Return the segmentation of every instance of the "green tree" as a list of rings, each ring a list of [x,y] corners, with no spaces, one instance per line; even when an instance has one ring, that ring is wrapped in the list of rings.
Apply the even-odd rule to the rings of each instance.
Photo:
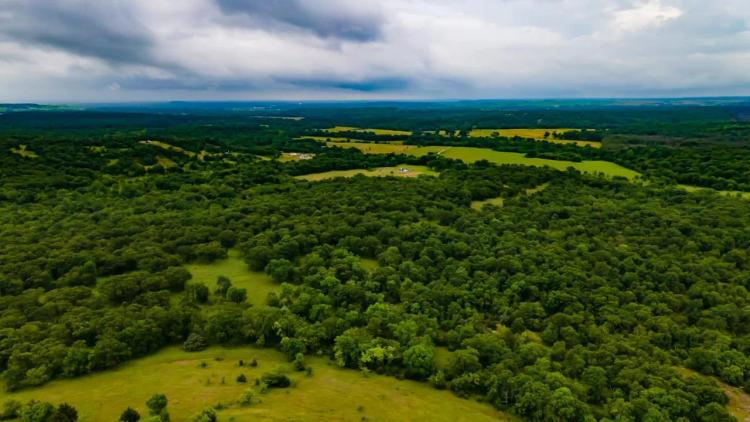
[[[435,365],[435,349],[432,345],[421,343],[408,348],[403,355],[403,360],[407,376],[414,379],[423,380],[431,376]]]
[[[238,304],[244,302],[247,298],[247,292],[245,288],[240,288],[232,286],[227,291],[226,296],[227,300]]]
[[[160,415],[162,411],[167,407],[168,401],[166,395],[162,394],[155,394],[145,402],[149,410],[149,415]]]
[[[135,410],[129,407],[121,414],[121,415],[119,419],[120,422],[136,422],[140,420],[141,418],[140,414]]]

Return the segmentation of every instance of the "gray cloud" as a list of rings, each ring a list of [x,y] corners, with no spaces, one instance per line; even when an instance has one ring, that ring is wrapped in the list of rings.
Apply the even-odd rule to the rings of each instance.
[[[360,7],[352,7],[352,2],[323,0],[314,2],[301,0],[217,0],[217,4],[225,12],[231,14],[241,14],[249,17],[254,25],[264,27],[275,25],[289,26],[308,31],[322,37],[328,37],[359,41],[371,41],[379,38],[382,34],[381,30],[382,18],[376,11]]]
[[[321,0],[0,0],[0,101],[102,101],[159,99],[460,98],[732,95],[750,95],[750,3],[746,0],[562,0],[387,0],[377,1]]]
[[[5,0],[0,3],[0,36],[28,45],[38,45],[70,52],[76,54],[103,59],[115,63],[144,63],[150,61],[150,48],[154,45],[148,28],[140,23],[125,3],[87,0],[34,1],[18,0]]]

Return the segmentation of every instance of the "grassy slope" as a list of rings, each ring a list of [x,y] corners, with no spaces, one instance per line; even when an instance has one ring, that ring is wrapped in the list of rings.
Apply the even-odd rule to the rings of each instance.
[[[736,417],[739,422],[750,421],[750,397],[747,393],[743,392],[741,388],[731,386],[712,377],[722,389],[729,399],[727,406],[729,413]],[[674,368],[682,377],[687,378],[691,376],[699,376],[706,377],[688,368],[678,366]]]
[[[219,275],[223,275],[229,278],[234,286],[247,289],[248,298],[248,302],[256,306],[264,305],[268,293],[278,290],[278,285],[269,276],[262,272],[253,272],[248,270],[247,266],[240,256],[239,251],[233,250],[229,250],[229,258],[209,264],[189,264],[184,267],[191,272],[194,281],[200,281],[206,284],[213,293],[216,286],[216,281]]]
[[[135,407],[144,417],[146,413],[145,402],[153,393],[165,393],[169,400],[168,408],[174,421],[185,421],[205,407],[222,402],[231,406],[219,412],[219,420],[308,421],[347,421],[360,420],[365,417],[370,421],[390,421],[394,420],[415,421],[485,421],[512,420],[487,405],[459,398],[446,391],[435,390],[427,384],[374,375],[366,377],[357,371],[341,369],[322,358],[309,359],[314,372],[311,378],[300,372],[288,372],[296,386],[286,390],[272,390],[266,394],[258,396],[261,402],[244,408],[234,404],[262,373],[281,367],[289,370],[289,364],[279,352],[270,349],[242,348],[212,348],[202,352],[188,353],[176,347],[169,347],[154,355],[127,363],[117,369],[70,380],[55,381],[42,387],[10,394],[0,392],[0,402],[11,398],[24,401],[34,398],[57,403],[65,401],[79,409],[80,421],[114,421],[127,406]],[[258,360],[258,368],[238,367],[238,359],[249,361],[253,356]],[[234,381],[241,372],[247,376],[249,382],[243,386]],[[200,361],[207,362],[208,368],[199,368]],[[217,362],[216,357],[224,358]],[[223,376],[225,384],[220,383]]]
[[[349,170],[331,171],[327,172],[310,174],[296,177],[297,179],[311,181],[317,181],[329,179],[337,177],[352,177],[359,174],[372,177],[396,176],[399,177],[416,177],[422,175],[428,175],[433,176],[439,174],[423,166],[405,165],[405,166],[381,167],[370,170],[362,169]],[[400,173],[399,170],[402,167],[409,169],[409,173]]]
[[[574,131],[579,129],[558,128],[552,129],[543,129],[529,128],[527,129],[474,129],[469,132],[469,137],[490,137],[496,132],[500,136],[509,138],[518,137],[541,141],[545,140],[552,143],[567,144],[575,144],[581,147],[588,146],[595,148],[601,148],[601,142],[567,140],[555,139],[551,137],[545,139],[544,134],[546,133]]]

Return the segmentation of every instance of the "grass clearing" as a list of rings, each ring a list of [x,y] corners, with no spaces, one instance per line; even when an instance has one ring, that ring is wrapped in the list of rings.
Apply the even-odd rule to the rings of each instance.
[[[291,152],[289,153],[282,153],[278,160],[281,162],[288,162],[306,160],[314,158],[316,154],[310,153]]]
[[[10,149],[11,152],[25,158],[38,158],[39,156],[36,152],[27,149],[27,145],[23,144],[22,144],[17,148],[14,147]]]
[[[126,363],[116,369],[69,380],[53,381],[41,387],[12,393],[0,392],[0,401],[13,399],[25,402],[33,398],[54,403],[68,402],[78,409],[80,422],[115,421],[127,406],[134,407],[144,418],[148,413],[144,402],[154,393],[164,393],[169,400],[168,409],[173,421],[186,421],[206,407],[225,402],[230,408],[217,412],[220,420],[305,421],[345,421],[360,420],[364,417],[371,421],[483,421],[514,420],[486,404],[459,398],[447,391],[436,390],[427,384],[376,375],[363,376],[359,371],[341,369],[325,358],[308,358],[308,363],[314,370],[310,378],[302,372],[287,372],[294,384],[293,388],[272,390],[258,397],[259,402],[247,407],[239,407],[235,403],[260,375],[279,367],[289,371],[291,366],[282,354],[272,349],[213,347],[201,352],[188,353],[177,347],[168,347],[153,355]],[[238,360],[248,361],[254,357],[258,360],[258,367],[238,366]],[[239,374],[246,374],[249,383],[239,385],[235,380]],[[208,366],[199,368],[202,361]]]
[[[689,192],[715,192],[721,195],[731,197],[741,197],[739,198],[750,200],[750,192],[738,191],[731,191],[723,190],[723,191],[700,187],[688,185],[683,185],[681,184],[677,187]]]
[[[298,176],[294,177],[300,180],[314,181],[318,181],[342,177],[348,178],[358,175],[364,175],[370,177],[384,177],[388,176],[405,177],[416,177],[421,175],[436,176],[439,174],[424,166],[420,166],[402,165],[404,166],[382,167],[371,169],[360,169],[332,171]],[[409,170],[402,173],[401,168]]]
[[[184,148],[169,144],[164,142],[151,140],[139,141],[142,144],[155,146],[163,149],[180,153],[192,158],[196,157],[202,161],[209,156],[220,155],[218,154],[214,154],[204,150],[202,150],[198,153],[184,149]]]
[[[373,271],[379,267],[377,260],[373,259],[365,258],[361,258],[360,262],[361,262],[362,267],[368,270],[369,271]]]
[[[432,147],[423,147],[409,152],[419,156],[431,153],[440,154],[448,158],[459,159],[469,163],[484,160],[497,164],[511,164],[535,166],[547,166],[555,169],[562,170],[572,167],[582,172],[594,174],[601,173],[611,177],[615,176],[624,177],[631,180],[639,176],[639,173],[613,163],[605,161],[589,161],[577,162],[553,160],[536,158],[528,158],[522,153],[496,151],[482,148],[464,147],[445,147],[436,146]]]
[[[501,207],[504,205],[504,197],[497,197],[479,201],[472,201],[471,208],[476,210],[480,210],[486,205],[491,205]],[[530,196],[542,191],[548,187],[550,183],[546,183],[532,188],[530,188],[525,191],[525,195]]]
[[[377,135],[402,135],[409,136],[413,133],[411,131],[393,130],[389,129],[371,128],[363,128],[344,126],[336,126],[332,128],[324,129],[322,130],[329,133],[348,132],[368,132],[373,133]]]
[[[255,306],[261,306],[265,304],[268,293],[277,291],[279,287],[269,276],[262,272],[257,272],[249,271],[246,264],[237,250],[229,250],[227,259],[216,261],[210,264],[188,264],[184,266],[193,276],[193,281],[199,281],[204,283],[210,289],[212,293],[215,291],[217,278],[222,275],[228,277],[231,281],[233,286],[247,289],[248,302]]]

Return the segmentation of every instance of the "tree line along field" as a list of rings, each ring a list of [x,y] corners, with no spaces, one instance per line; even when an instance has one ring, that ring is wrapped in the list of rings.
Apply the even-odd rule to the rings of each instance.
[[[146,401],[156,393],[166,394],[173,420],[284,419],[391,420],[411,412],[419,420],[503,418],[525,420],[733,420],[741,417],[750,378],[748,315],[749,201],[704,190],[689,192],[651,166],[660,156],[670,172],[701,160],[705,144],[592,149],[541,142],[413,135],[403,141],[419,154],[371,154],[298,138],[316,127],[333,127],[310,114],[299,120],[253,118],[249,124],[227,115],[180,117],[70,114],[54,128],[56,115],[20,125],[22,117],[0,116],[0,243],[0,366],[6,399],[21,400],[9,417],[41,410],[68,402],[83,420],[116,419],[130,406],[147,419]],[[714,159],[739,169],[742,146],[729,146],[729,133]],[[640,176],[617,168],[580,171],[600,161],[638,163]],[[742,173],[710,171],[712,185],[742,183]],[[371,123],[342,120],[341,126],[408,128],[391,122]],[[402,168],[428,173],[433,177],[389,177]],[[326,177],[318,181],[304,180],[321,174],[349,176],[362,171],[383,177]],[[281,161],[290,152],[310,154],[311,159]],[[32,159],[10,151],[22,145],[37,155]],[[140,143],[148,138],[182,150]],[[556,127],[600,127],[571,121]],[[378,140],[361,132],[363,144]],[[120,393],[110,399],[107,386]],[[663,137],[677,134],[661,128]]]

